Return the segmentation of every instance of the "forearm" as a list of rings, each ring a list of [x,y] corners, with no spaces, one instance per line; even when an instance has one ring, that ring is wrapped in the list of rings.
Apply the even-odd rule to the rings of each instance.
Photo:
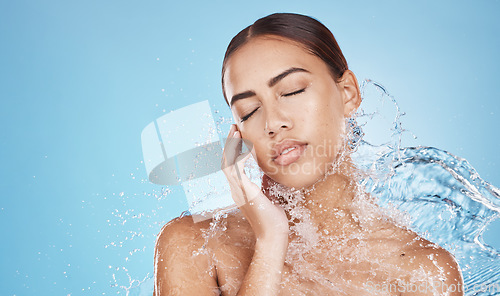
[[[238,296],[249,295],[270,296],[279,294],[280,286],[288,244],[288,237],[284,237],[282,238],[276,238],[265,240],[257,240],[253,257],[242,284],[237,294]]]

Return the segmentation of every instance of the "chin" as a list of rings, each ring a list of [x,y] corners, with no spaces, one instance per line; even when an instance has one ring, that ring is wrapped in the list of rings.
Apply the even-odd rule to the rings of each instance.
[[[325,179],[326,174],[330,169],[334,160],[329,158],[315,158],[314,160],[297,162],[285,167],[280,167],[269,165],[262,167],[265,174],[273,180],[281,185],[298,190],[306,189],[306,190],[310,188],[318,182]]]
[[[310,174],[305,175],[301,174],[300,175],[291,175],[285,176],[287,175],[273,176],[271,177],[274,181],[284,186],[298,190],[304,189],[308,189],[321,179],[323,179],[324,175],[317,176]]]

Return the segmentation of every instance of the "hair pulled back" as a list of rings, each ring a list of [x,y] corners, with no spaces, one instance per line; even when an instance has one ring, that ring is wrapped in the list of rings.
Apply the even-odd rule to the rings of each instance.
[[[222,68],[222,86],[223,94],[227,103],[227,99],[224,86],[224,76],[228,60],[235,51],[253,38],[266,35],[272,35],[286,38],[299,43],[308,51],[323,60],[328,67],[335,81],[338,81],[348,68],[347,62],[339,46],[330,30],[319,21],[311,17],[303,15],[291,13],[275,13],[259,19],[254,23],[241,31],[234,37],[229,44],[224,57]]]

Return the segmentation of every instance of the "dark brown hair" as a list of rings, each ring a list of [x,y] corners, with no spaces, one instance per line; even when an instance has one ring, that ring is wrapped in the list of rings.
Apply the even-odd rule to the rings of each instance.
[[[223,94],[227,102],[224,85],[224,76],[228,60],[235,51],[253,38],[266,35],[272,35],[286,38],[303,45],[306,50],[320,58],[326,63],[335,81],[338,81],[348,68],[347,62],[331,31],[319,21],[311,17],[303,15],[290,13],[275,13],[259,19],[253,24],[240,31],[230,42],[225,54],[222,67],[222,86]]]

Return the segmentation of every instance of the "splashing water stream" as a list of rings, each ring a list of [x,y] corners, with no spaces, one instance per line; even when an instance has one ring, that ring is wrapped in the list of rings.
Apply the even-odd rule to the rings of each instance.
[[[332,219],[352,218],[363,228],[376,229],[372,235],[361,232],[353,232],[348,229],[341,229],[338,236],[331,236],[328,229],[323,229],[313,220],[307,206],[307,192],[294,190],[276,184],[270,188],[270,193],[284,200],[283,206],[290,215],[292,238],[290,242],[285,263],[287,267],[282,285],[295,287],[296,283],[301,283],[301,292],[293,295],[363,295],[368,293],[366,282],[381,279],[395,279],[405,274],[418,282],[430,278],[425,270],[418,270],[410,274],[390,262],[388,258],[393,255],[389,250],[399,250],[403,247],[397,239],[400,234],[388,225],[410,228],[424,238],[444,248],[454,255],[462,271],[466,295],[498,295],[500,291],[500,253],[483,242],[482,235],[488,224],[498,217],[500,210],[500,190],[482,179],[466,160],[432,147],[402,147],[401,140],[404,130],[401,124],[401,113],[395,99],[380,84],[367,79],[361,86],[364,101],[376,96],[391,107],[394,114],[391,120],[390,136],[380,143],[368,143],[363,132],[371,122],[381,115],[379,111],[367,112],[364,103],[354,117],[346,122],[348,129],[345,145],[356,171],[350,184],[356,193],[349,210],[337,209],[329,214]],[[220,258],[222,247],[213,248],[228,239],[229,233],[234,233],[234,228],[246,227],[234,222],[239,210],[217,211],[203,233],[205,243],[198,251],[193,253],[193,260],[202,253],[210,256],[213,265],[235,271],[244,264],[235,257],[231,264]],[[152,273],[142,280],[134,282],[130,279],[130,286],[126,289],[127,295],[152,295]],[[252,180],[259,184],[262,173],[254,161],[246,168]],[[228,278],[221,287],[222,292],[237,288],[238,281]],[[253,242],[250,239],[240,242],[239,248],[251,250]],[[387,252],[379,256],[373,249],[374,240]],[[335,165],[340,165],[347,155],[343,153]],[[316,262],[335,262],[335,264],[322,265]]]

